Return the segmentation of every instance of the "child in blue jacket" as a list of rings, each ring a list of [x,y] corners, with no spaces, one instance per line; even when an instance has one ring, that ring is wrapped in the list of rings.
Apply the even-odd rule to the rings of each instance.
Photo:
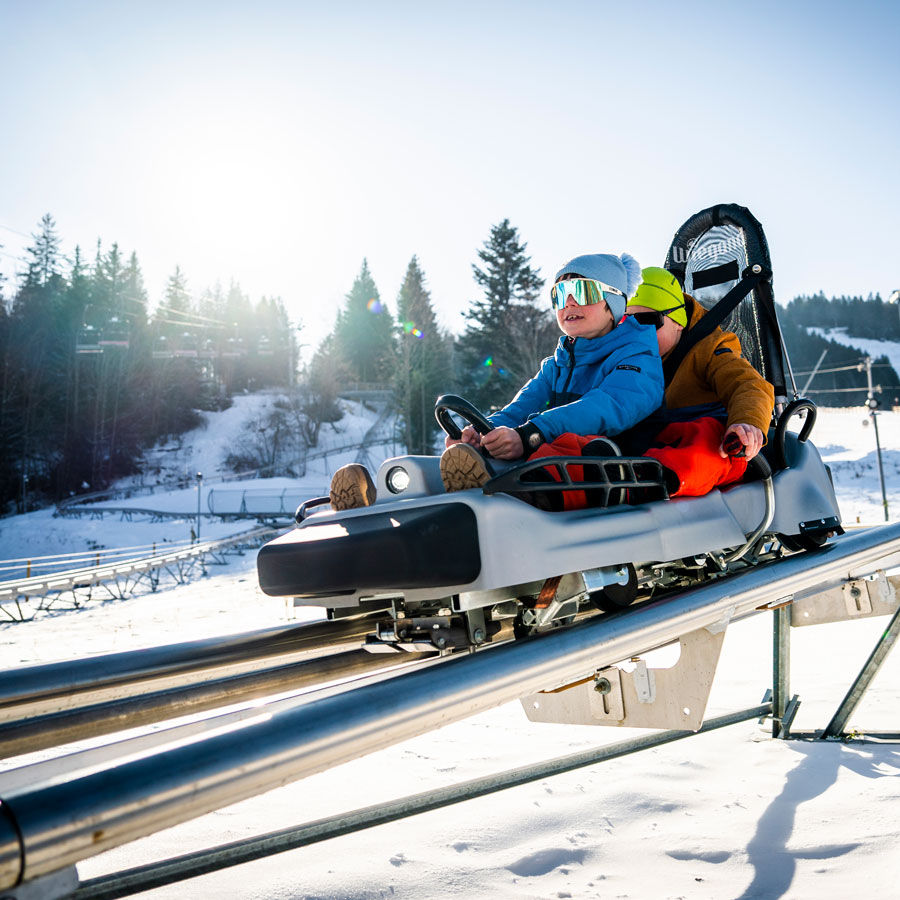
[[[447,448],[441,458],[441,474],[447,491],[481,486],[491,476],[479,447],[486,449],[493,458],[507,460],[580,454],[584,446],[600,436],[612,437],[636,424],[656,410],[663,401],[664,380],[655,331],[624,316],[627,299],[633,295],[640,281],[640,266],[630,255],[593,254],[576,257],[559,270],[550,294],[562,335],[554,355],[544,360],[538,373],[522,388],[510,404],[488,418],[495,427],[489,434],[481,436],[470,426],[465,427],[460,441],[447,440]],[[585,506],[585,493],[569,491],[563,493],[565,509]]]
[[[510,404],[488,417],[495,429],[483,436],[467,425],[459,441],[447,440],[447,448],[441,456],[441,475],[446,490],[455,491],[482,486],[491,476],[480,447],[501,461],[560,455],[579,455],[583,447],[600,436],[613,436],[629,428],[655,411],[663,401],[664,381],[655,330],[624,316],[626,304],[640,282],[640,265],[629,255],[590,254],[577,257],[558,270],[550,297],[562,335],[554,355],[544,360],[538,373],[524,385]],[[365,467],[353,463],[338,470],[332,480],[330,496],[334,509],[347,509],[371,505],[375,500],[375,486]],[[565,491],[565,509],[586,505],[584,491]]]

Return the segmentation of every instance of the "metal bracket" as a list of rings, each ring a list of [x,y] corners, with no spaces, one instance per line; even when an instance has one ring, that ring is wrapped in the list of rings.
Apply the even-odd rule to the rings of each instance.
[[[881,568],[875,574],[862,578],[852,579],[833,586],[827,590],[796,596],[791,609],[791,626],[796,627],[870,617],[892,615],[900,606],[900,575],[887,576]]]
[[[714,632],[705,628],[685,634],[679,639],[680,655],[677,663],[669,668],[649,668],[645,660],[637,659],[633,671],[625,671],[619,665],[598,670],[591,676],[553,690],[528,696],[521,700],[529,721],[549,723],[696,730],[702,726],[705,709],[724,639],[725,629],[718,622]]]
[[[79,879],[76,867],[73,865],[66,868],[24,883],[0,892],[0,900],[57,900],[68,897],[76,891],[79,885]]]

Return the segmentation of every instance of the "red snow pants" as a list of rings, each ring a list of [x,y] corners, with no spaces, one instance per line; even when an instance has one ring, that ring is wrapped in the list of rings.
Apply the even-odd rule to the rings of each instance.
[[[664,446],[647,450],[644,455],[658,460],[661,464],[674,472],[679,479],[679,487],[672,496],[703,496],[716,487],[733,483],[744,475],[748,461],[742,457],[721,457],[719,450],[725,431],[725,425],[714,417],[705,417],[681,423],[671,423],[656,436],[655,442]]]

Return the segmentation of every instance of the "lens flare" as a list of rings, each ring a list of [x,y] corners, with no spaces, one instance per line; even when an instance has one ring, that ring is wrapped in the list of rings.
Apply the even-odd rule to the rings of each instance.
[[[378,314],[382,312],[384,308],[380,301],[375,298],[370,298],[367,303],[366,307],[369,312],[376,314]]]
[[[402,325],[404,333],[412,335],[418,339],[424,339],[424,333],[411,322],[404,322]]]

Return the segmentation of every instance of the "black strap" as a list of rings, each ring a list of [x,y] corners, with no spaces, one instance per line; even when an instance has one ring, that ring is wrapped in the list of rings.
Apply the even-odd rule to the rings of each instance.
[[[697,343],[712,333],[751,291],[762,281],[772,275],[765,268],[754,266],[753,269],[759,268],[759,272],[753,272],[751,268],[745,270],[741,281],[733,288],[693,327],[682,334],[678,344],[671,352],[663,364],[664,379],[666,385],[670,384],[680,364]]]
[[[737,261],[733,260],[725,264],[708,269],[694,271],[692,278],[692,289],[698,289],[738,280],[741,275]]]

